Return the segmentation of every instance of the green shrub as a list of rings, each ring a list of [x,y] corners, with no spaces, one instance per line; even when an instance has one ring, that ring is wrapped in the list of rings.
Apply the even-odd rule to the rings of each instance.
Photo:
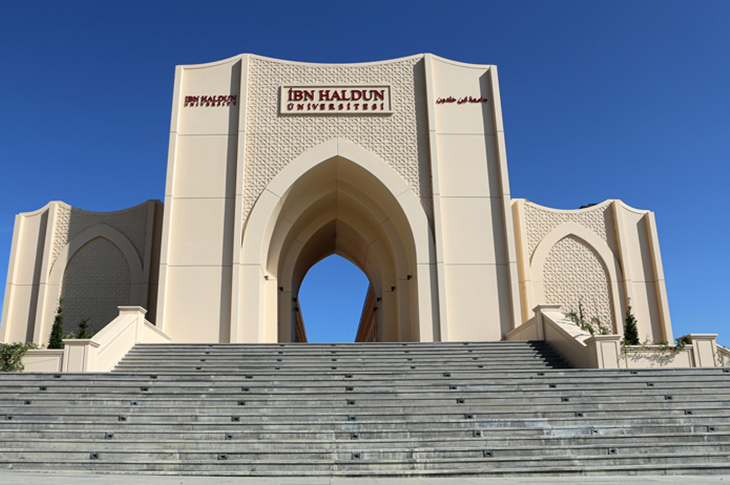
[[[588,332],[592,336],[597,333],[600,335],[609,335],[612,331],[611,324],[602,322],[600,318],[596,316],[591,317],[588,321],[584,313],[582,302],[579,299],[578,312],[574,311],[565,313],[565,316],[584,331]]]
[[[18,372],[24,370],[24,366],[22,362],[23,355],[30,349],[39,349],[43,347],[31,342],[24,343],[16,342],[14,343],[4,343],[0,344],[0,371],[5,372]]]

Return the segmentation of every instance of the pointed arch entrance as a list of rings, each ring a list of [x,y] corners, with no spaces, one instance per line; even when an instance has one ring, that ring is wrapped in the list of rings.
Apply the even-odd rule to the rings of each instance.
[[[279,173],[266,188],[252,209],[243,236],[238,298],[234,298],[231,342],[280,342],[295,341],[295,312],[299,289],[306,272],[320,260],[332,254],[337,254],[349,260],[367,275],[376,297],[375,323],[377,339],[381,341],[431,341],[439,339],[437,315],[435,256],[433,238],[426,216],[415,194],[395,171],[376,155],[345,140],[333,139],[302,154]]]

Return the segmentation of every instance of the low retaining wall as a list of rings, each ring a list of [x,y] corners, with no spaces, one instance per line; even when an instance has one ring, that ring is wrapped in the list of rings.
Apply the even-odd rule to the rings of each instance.
[[[672,346],[655,345],[621,346],[622,335],[598,335],[592,336],[567,318],[560,310],[560,305],[539,305],[533,309],[535,316],[506,335],[505,340],[540,340],[548,342],[572,365],[579,368],[599,368],[603,369],[618,368],[674,368],[723,366],[724,364],[718,356],[718,348],[715,341],[717,334],[691,334],[678,338],[686,343],[684,348],[678,349]]]
[[[64,349],[53,350],[49,349],[41,349],[39,350],[29,350],[23,355],[22,360],[24,367],[24,371],[29,372],[59,372],[61,371],[64,352]]]

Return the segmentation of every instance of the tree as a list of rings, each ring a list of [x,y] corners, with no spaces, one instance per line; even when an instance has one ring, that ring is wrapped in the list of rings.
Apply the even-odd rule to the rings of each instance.
[[[64,349],[63,337],[64,339],[63,326],[63,300],[59,299],[58,307],[57,307],[53,325],[51,331],[50,339],[49,340],[48,349]]]
[[[629,299],[627,306],[624,330],[624,338],[623,345],[639,345],[640,343],[638,332],[637,321],[632,313],[632,309]]]
[[[81,320],[78,325],[79,329],[78,336],[77,334],[76,338],[81,339],[88,339],[92,337],[94,333],[87,331],[91,325],[89,321],[89,317],[84,316]]]

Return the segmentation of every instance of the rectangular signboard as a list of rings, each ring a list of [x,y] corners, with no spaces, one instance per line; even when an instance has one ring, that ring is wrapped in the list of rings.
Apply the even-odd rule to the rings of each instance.
[[[280,114],[293,115],[335,115],[339,114],[356,115],[393,114],[391,85],[321,86],[287,85],[280,88]]]

